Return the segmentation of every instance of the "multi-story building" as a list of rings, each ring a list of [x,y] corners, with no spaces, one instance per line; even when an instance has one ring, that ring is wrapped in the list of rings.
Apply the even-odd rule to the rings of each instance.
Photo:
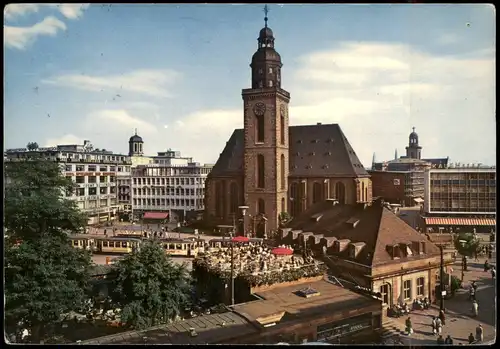
[[[424,190],[424,172],[420,171],[382,171],[370,170],[367,172],[371,175],[373,196],[382,198],[387,202],[404,206],[413,206],[423,202]]]
[[[425,226],[451,227],[456,226],[465,226],[489,229],[495,225],[496,205],[496,171],[494,167],[487,168],[475,166],[477,167],[465,167],[441,169],[430,169],[425,172],[425,196],[423,209]]]
[[[160,212],[167,213],[170,221],[182,221],[186,219],[190,212],[198,212],[204,210],[204,199],[205,181],[213,166],[208,164],[202,165],[187,157],[182,157],[179,151],[169,150],[165,152],[158,152],[157,156],[151,157],[151,163],[139,165],[132,169],[131,183],[131,196],[134,217],[141,218],[148,212]]]
[[[29,151],[24,148],[7,150],[5,156],[11,160],[20,160],[28,158],[34,153],[41,157],[50,161],[56,161],[60,164],[63,175],[71,179],[76,184],[77,189],[67,197],[77,202],[77,206],[88,215],[88,224],[96,224],[102,222],[111,221],[115,219],[119,206],[117,194],[117,177],[119,172],[130,172],[131,162],[129,156],[113,153],[104,149],[94,149],[90,141],[86,140],[83,145],[59,145],[55,147],[37,149]]]

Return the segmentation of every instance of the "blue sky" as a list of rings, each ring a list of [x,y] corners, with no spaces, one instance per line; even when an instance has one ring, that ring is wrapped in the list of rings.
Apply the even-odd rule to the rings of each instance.
[[[200,162],[215,162],[234,128],[241,128],[243,121],[241,89],[250,87],[250,60],[257,47],[257,36],[264,23],[262,5],[51,5],[7,5],[4,11],[4,55],[5,59],[4,118],[5,129],[4,146],[8,148],[24,147],[29,141],[36,141],[42,146],[91,140],[95,147],[124,153],[135,128],[145,141],[145,151],[151,155],[168,148],[176,149]],[[283,60],[282,87],[291,93],[290,124],[339,123],[364,165],[369,167],[374,151],[378,160],[392,159],[396,148],[402,156],[413,125],[419,134],[424,157],[449,156],[452,162],[495,164],[496,141],[495,124],[495,11],[491,5],[284,5],[271,4],[268,22],[276,37],[276,48]]]

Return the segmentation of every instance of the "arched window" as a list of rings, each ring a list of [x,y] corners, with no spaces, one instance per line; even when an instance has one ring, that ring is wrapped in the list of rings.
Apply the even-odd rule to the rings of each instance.
[[[223,216],[223,194],[222,185],[220,182],[216,182],[215,189],[215,213],[217,218],[219,218]]]
[[[282,198],[281,201],[281,212],[284,213],[286,212],[286,208],[285,204],[286,206],[285,198]]]
[[[263,81],[261,81],[263,80],[259,81],[259,88],[263,88]]]
[[[313,185],[313,204],[322,201],[322,188],[320,184],[320,183],[315,182]]]
[[[237,213],[238,211],[239,202],[238,193],[238,185],[234,182],[233,181],[230,185],[230,213],[233,214]]]
[[[258,212],[256,213],[261,214],[265,214],[265,203],[264,199],[258,199]]]
[[[138,152],[138,147],[137,143],[134,143],[134,147],[132,148],[134,148],[134,152]]]
[[[345,185],[341,182],[337,182],[335,186],[335,190],[336,198],[340,204],[344,204],[345,202]]]
[[[273,87],[273,81],[271,80],[270,79],[268,83],[269,87]]]
[[[296,216],[299,211],[298,210],[299,199],[298,194],[298,187],[297,183],[292,183],[290,186],[290,193],[289,197],[290,203],[289,202],[290,208],[290,213],[292,216]]]
[[[364,198],[365,189],[365,185],[363,181],[361,184],[360,198],[362,202],[365,202],[366,200],[365,196]]]
[[[260,116],[256,116],[256,141],[260,143],[264,142],[265,137],[264,136],[265,130],[264,119],[264,115],[258,115]]]
[[[257,175],[257,188],[265,188],[265,162],[264,155],[258,153],[257,158],[257,169],[256,167]]]
[[[286,178],[285,174],[286,174],[285,168],[286,170],[285,163],[285,158],[284,154],[281,154],[280,162],[281,180],[281,188],[282,190],[286,188]]]
[[[284,115],[281,115],[280,118],[280,140],[282,145],[286,144],[285,143],[285,119]]]

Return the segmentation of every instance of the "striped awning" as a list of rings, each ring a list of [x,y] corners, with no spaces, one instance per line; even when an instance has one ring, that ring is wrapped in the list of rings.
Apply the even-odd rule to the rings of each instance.
[[[434,225],[447,226],[451,225],[456,226],[496,226],[496,219],[478,218],[454,218],[432,217],[425,217],[425,225]]]
[[[156,219],[163,220],[167,218],[168,218],[168,212],[145,212],[143,218],[146,219]]]

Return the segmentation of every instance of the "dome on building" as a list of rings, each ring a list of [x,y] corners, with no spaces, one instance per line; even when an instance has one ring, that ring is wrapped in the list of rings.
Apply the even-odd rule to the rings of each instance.
[[[281,62],[281,57],[277,51],[273,48],[269,47],[262,47],[256,51],[252,57],[252,62],[267,62],[272,61],[277,62]]]
[[[266,26],[267,27],[262,28],[260,31],[259,35],[259,39],[271,38],[273,37],[273,33],[272,29]]]
[[[129,142],[139,142],[143,143],[143,141],[141,137],[136,134],[137,135],[132,135],[134,136],[130,137]]]
[[[410,140],[412,138],[418,139],[418,135],[415,131],[415,127],[413,127],[412,131],[409,136]]]

